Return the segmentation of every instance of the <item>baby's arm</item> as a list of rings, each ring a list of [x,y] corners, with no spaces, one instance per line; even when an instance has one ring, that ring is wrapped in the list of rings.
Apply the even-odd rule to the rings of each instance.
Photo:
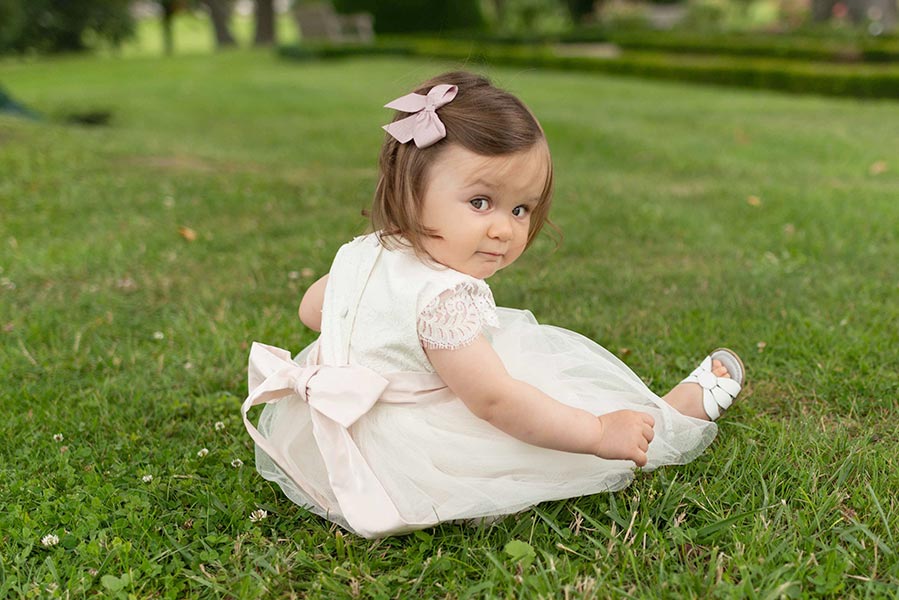
[[[476,415],[503,431],[530,444],[558,450],[596,455],[603,458],[632,460],[639,466],[645,465],[648,446],[653,437],[654,420],[650,414],[627,410],[616,411],[597,417],[586,411],[568,406],[553,399],[536,388],[509,375],[499,357],[485,338],[480,335],[471,345],[451,350],[425,349],[427,356],[437,372],[448,386],[466,405]]]
[[[300,320],[308,327],[317,332],[321,330],[322,308],[326,286],[328,279],[328,274],[326,274],[310,286],[305,293],[301,301],[298,312]]]

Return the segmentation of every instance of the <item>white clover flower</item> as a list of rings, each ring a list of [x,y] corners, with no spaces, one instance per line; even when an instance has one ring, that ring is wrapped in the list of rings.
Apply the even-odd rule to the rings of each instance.
[[[155,331],[152,335],[153,339],[158,340],[162,340],[165,338],[165,334],[161,331]]]
[[[145,483],[149,483],[153,481],[153,477],[151,474],[147,474],[142,477],[142,481]]]
[[[208,455],[209,451],[208,449],[204,447],[197,452],[197,456],[201,458],[202,458]]]
[[[241,468],[243,465],[243,461],[238,458],[231,461],[231,466],[235,468]]]
[[[132,291],[137,290],[138,286],[134,279],[129,276],[125,276],[115,281],[115,286],[119,289],[126,291]]]
[[[48,548],[56,545],[59,543],[59,539],[57,535],[53,534],[48,534],[41,538],[41,543],[43,546]]]
[[[190,370],[193,368],[193,364],[189,361],[184,363],[183,368],[186,370]]]
[[[225,429],[225,424],[221,421],[217,421],[214,426],[214,427],[216,431],[220,431]]]
[[[300,276],[300,272],[298,271],[290,271],[288,274],[288,279],[293,280],[298,280]]]
[[[65,439],[64,438],[63,434],[59,433],[53,435],[53,440],[56,442],[61,442]]]
[[[249,515],[249,520],[254,523],[258,522],[264,519],[268,516],[267,511],[262,509],[258,509],[254,511]]]

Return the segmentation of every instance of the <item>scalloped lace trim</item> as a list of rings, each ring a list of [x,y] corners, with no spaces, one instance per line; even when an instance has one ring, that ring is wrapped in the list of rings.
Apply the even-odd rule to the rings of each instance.
[[[422,347],[428,349],[457,349],[473,342],[485,327],[499,327],[495,303],[489,288],[477,286],[468,282],[463,282],[441,294],[425,307],[418,317],[418,334]]]

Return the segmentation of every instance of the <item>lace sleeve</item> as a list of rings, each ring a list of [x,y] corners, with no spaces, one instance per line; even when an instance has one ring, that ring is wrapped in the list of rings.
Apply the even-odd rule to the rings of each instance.
[[[481,288],[469,283],[463,283],[442,293],[425,307],[418,316],[418,334],[422,347],[429,349],[456,349],[469,344],[480,334],[484,326],[497,327],[499,323],[493,298],[488,287]]]

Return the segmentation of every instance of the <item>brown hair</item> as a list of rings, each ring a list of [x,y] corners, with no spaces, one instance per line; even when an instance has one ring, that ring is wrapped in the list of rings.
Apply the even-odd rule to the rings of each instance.
[[[445,138],[426,148],[417,148],[413,142],[402,144],[387,133],[379,158],[379,179],[370,215],[372,230],[381,232],[381,242],[390,245],[400,242],[399,237],[405,238],[417,254],[424,255],[422,239],[433,234],[421,222],[421,209],[429,168],[450,144],[457,144],[474,153],[490,157],[526,151],[546,139],[538,120],[523,103],[513,95],[496,87],[486,77],[460,71],[445,73],[421,84],[414,92],[425,95],[434,85],[451,84],[458,86],[458,93],[452,101],[438,109],[437,114],[448,132]],[[548,174],[541,197],[532,211],[527,243],[528,247],[547,221],[552,198],[553,180],[552,162],[547,148]],[[407,117],[408,113],[397,111],[394,121]]]

